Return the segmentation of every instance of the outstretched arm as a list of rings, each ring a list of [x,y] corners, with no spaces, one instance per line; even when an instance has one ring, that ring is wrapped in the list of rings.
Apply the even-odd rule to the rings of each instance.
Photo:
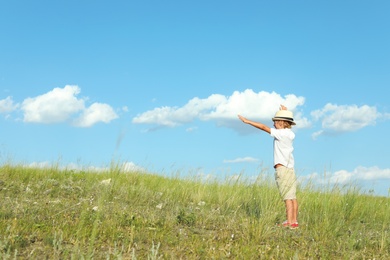
[[[239,119],[243,122],[257,128],[266,132],[270,134],[271,132],[271,131],[270,127],[267,126],[262,123],[249,120],[246,118],[240,115],[238,115]]]

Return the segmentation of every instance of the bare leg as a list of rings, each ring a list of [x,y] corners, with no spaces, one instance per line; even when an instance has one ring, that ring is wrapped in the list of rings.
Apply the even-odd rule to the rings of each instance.
[[[293,200],[287,199],[286,201],[285,199],[286,212],[287,222],[291,224],[294,219],[293,218]]]
[[[298,203],[297,199],[293,199],[292,201],[291,199],[293,208],[292,217],[292,222],[290,223],[297,223],[298,221]]]
[[[287,199],[286,201],[285,199],[286,212],[287,222],[291,224],[294,223],[299,222],[297,221],[298,213],[298,203],[296,199]]]

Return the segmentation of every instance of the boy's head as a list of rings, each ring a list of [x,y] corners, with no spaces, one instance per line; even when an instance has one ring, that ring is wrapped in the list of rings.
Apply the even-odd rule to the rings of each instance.
[[[291,128],[292,125],[296,125],[293,118],[293,114],[291,111],[285,110],[278,110],[275,115],[272,119],[275,123],[274,125],[277,124],[281,127],[279,128]]]
[[[288,121],[278,120],[274,120],[274,127],[277,129],[284,129],[286,128],[291,129],[292,125],[292,123]]]

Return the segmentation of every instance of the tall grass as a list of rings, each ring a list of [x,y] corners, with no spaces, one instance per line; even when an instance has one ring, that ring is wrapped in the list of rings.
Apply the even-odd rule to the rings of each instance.
[[[0,258],[5,259],[194,259],[384,259],[390,259],[390,199],[362,194],[354,187],[319,192],[309,186],[301,187],[299,194],[300,207],[299,211],[300,227],[297,231],[281,228],[276,225],[284,220],[284,207],[273,181],[266,178],[260,178],[254,183],[241,179],[222,182],[200,180],[196,178],[167,177],[140,172],[124,173],[115,167],[102,173],[83,171],[60,170],[55,167],[48,169],[35,169],[9,165],[0,166]]]

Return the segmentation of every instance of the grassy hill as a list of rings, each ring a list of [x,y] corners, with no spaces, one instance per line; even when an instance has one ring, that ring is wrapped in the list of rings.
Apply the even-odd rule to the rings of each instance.
[[[273,180],[258,179],[254,184],[244,181],[206,182],[192,178],[167,177],[139,172],[124,173],[115,168],[103,173],[66,171],[57,169],[36,169],[5,165],[0,168],[0,258],[6,259],[289,259],[390,259],[390,198],[372,196],[359,193],[354,187],[332,188],[327,192],[319,192],[309,187],[301,187],[299,194],[300,229],[294,230],[278,227],[277,223],[284,221],[284,207]]]

